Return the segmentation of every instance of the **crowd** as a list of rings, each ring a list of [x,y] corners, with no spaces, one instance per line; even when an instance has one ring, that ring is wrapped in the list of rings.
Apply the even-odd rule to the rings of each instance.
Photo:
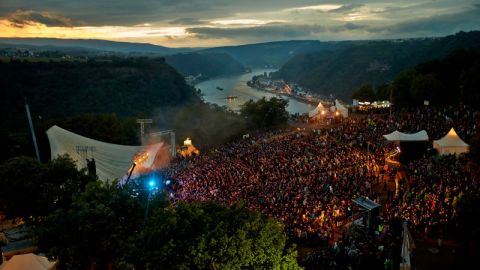
[[[173,203],[180,201],[214,201],[230,205],[238,201],[244,201],[247,207],[283,221],[289,238],[299,243],[314,243],[320,248],[304,262],[314,268],[341,269],[362,265],[370,260],[376,265],[387,269],[398,256],[399,231],[389,224],[400,219],[411,223],[415,232],[420,232],[427,237],[437,237],[446,230],[456,213],[456,205],[465,193],[479,188],[477,180],[470,179],[463,169],[463,160],[452,156],[436,158],[426,155],[422,158],[403,165],[407,181],[395,198],[382,202],[381,221],[374,237],[353,237],[341,234],[344,227],[351,219],[354,210],[352,199],[365,196],[379,203],[382,190],[371,188],[377,184],[384,185],[388,176],[394,176],[395,172],[385,166],[385,157],[397,146],[386,143],[382,136],[397,129],[404,132],[414,132],[425,129],[432,140],[442,138],[452,126],[464,140],[469,141],[476,129],[474,112],[470,109],[462,106],[441,109],[426,107],[396,112],[392,115],[371,113],[360,117],[349,117],[338,123],[313,129],[282,131],[267,133],[236,141],[202,155],[176,161],[164,171],[168,176],[177,180],[170,197]]]
[[[466,193],[479,190],[477,179],[472,178],[464,171],[465,161],[463,158],[455,158],[455,156],[446,156],[439,159],[426,158],[410,163],[407,169],[408,178],[406,188],[401,192],[403,193],[399,199],[397,210],[400,215],[406,220],[410,221],[414,226],[417,232],[422,233],[425,237],[433,239],[442,238],[447,231],[448,227],[455,226],[451,223],[457,212],[457,205],[464,195]]]
[[[268,134],[257,137],[253,140],[246,140],[230,144],[206,156],[202,156],[179,163],[183,170],[178,171],[174,165],[172,170],[178,172],[172,176],[180,181],[173,200],[198,201],[211,200],[227,204],[231,204],[242,199],[250,209],[260,211],[267,215],[275,217],[283,221],[289,234],[293,237],[306,239],[313,235],[325,234],[332,238],[336,228],[344,223],[351,212],[351,199],[361,196],[372,196],[371,187],[379,178],[377,161],[367,154],[335,137],[336,130],[326,131],[291,132],[273,135]]]

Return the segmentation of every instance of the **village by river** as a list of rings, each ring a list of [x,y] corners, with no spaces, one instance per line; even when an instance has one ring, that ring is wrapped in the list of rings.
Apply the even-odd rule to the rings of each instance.
[[[305,113],[315,108],[315,105],[311,105],[290,97],[284,95],[280,96],[280,95],[261,90],[248,86],[247,83],[253,76],[276,71],[273,69],[258,69],[248,73],[215,78],[203,81],[195,85],[195,88],[200,89],[204,99],[207,102],[214,103],[222,106],[226,106],[230,109],[236,111],[240,109],[241,105],[251,99],[256,100],[266,97],[268,99],[272,97],[277,97],[289,100],[287,110],[291,114],[299,113],[300,114]],[[226,99],[228,96],[237,98]]]

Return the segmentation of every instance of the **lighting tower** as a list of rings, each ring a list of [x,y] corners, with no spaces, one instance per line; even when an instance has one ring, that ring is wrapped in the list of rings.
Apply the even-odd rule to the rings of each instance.
[[[138,119],[137,118],[136,123],[140,124],[140,136],[142,144],[144,143],[145,126],[145,124],[150,124],[154,121],[151,119]]]

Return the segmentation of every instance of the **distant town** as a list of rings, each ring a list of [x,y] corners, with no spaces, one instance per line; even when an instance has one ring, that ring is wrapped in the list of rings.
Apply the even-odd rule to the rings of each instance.
[[[320,95],[311,93],[307,88],[301,86],[296,83],[292,82],[286,82],[281,79],[274,79],[271,73],[264,72],[262,75],[253,76],[251,80],[247,82],[248,86],[271,93],[290,97],[303,102],[314,105],[323,100],[326,100],[327,98]]]

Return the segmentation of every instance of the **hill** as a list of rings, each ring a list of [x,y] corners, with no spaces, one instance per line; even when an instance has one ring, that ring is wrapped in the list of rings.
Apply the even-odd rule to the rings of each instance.
[[[462,32],[450,36],[439,38],[408,39],[402,40],[388,40],[372,41],[361,43],[353,43],[340,49],[327,49],[315,52],[299,54],[292,57],[273,77],[280,78],[297,83],[310,89],[314,92],[326,95],[332,93],[339,97],[349,99],[352,91],[364,84],[370,84],[377,85],[392,80],[397,73],[405,69],[411,68],[418,64],[429,60],[443,58],[455,49],[464,48],[480,48],[480,31]]]
[[[196,103],[200,101],[193,89],[185,83],[183,77],[161,59],[141,58],[92,59],[86,62],[74,61],[46,62],[35,62],[14,60],[7,63],[0,61],[0,79],[2,83],[0,105],[0,113],[4,116],[0,130],[2,137],[21,132],[28,132],[24,103],[24,97],[28,100],[34,119],[37,123],[87,113],[115,113],[120,117],[135,116],[140,114],[151,115],[159,108]]]
[[[121,42],[93,39],[69,39],[47,38],[0,38],[0,44],[4,46],[26,46],[30,48],[35,47],[39,47],[48,50],[60,49],[61,50],[70,50],[73,48],[76,50],[82,49],[87,50],[91,50],[107,52],[122,53],[152,54],[163,55],[167,55],[189,51],[193,51],[195,49],[187,48],[181,48],[179,49],[144,43],[139,43]]]
[[[178,71],[185,76],[189,75],[196,76],[201,73],[203,78],[208,78],[218,76],[240,73],[245,72],[245,67],[231,56],[224,53],[188,53],[184,54],[177,54],[165,57],[167,63],[174,67]]]
[[[0,128],[0,162],[9,158],[20,155],[34,156],[34,150],[28,126],[24,103],[24,97],[28,100],[33,121],[36,131],[42,160],[50,159],[48,142],[44,131],[55,124],[81,135],[106,142],[132,145],[139,143],[139,131],[135,118],[153,118],[154,122],[150,130],[158,130],[175,129],[179,144],[187,137],[193,139],[197,147],[202,150],[225,142],[234,137],[245,133],[244,119],[236,114],[227,112],[219,107],[203,103],[193,87],[187,85],[182,75],[165,62],[163,58],[134,58],[107,57],[78,61],[63,60],[53,61],[22,61],[15,59],[4,62],[0,61],[0,79],[1,85],[0,113],[4,116]]]
[[[439,106],[460,104],[459,103],[470,105],[475,108],[479,108],[480,100],[480,94],[478,90],[480,86],[480,50],[461,50],[452,51],[447,57],[440,60],[434,60],[419,64],[415,68],[404,71],[397,75],[391,84],[392,97],[395,104],[401,106],[422,105],[425,100],[428,100],[430,104]]]
[[[302,40],[298,41],[286,41],[251,44],[236,46],[230,46],[211,48],[199,51],[202,53],[213,53],[226,53],[230,55],[238,61],[248,67],[254,68],[265,67],[280,67],[293,56],[299,54],[328,49],[333,49],[342,48],[356,42],[321,42],[317,40]]]

